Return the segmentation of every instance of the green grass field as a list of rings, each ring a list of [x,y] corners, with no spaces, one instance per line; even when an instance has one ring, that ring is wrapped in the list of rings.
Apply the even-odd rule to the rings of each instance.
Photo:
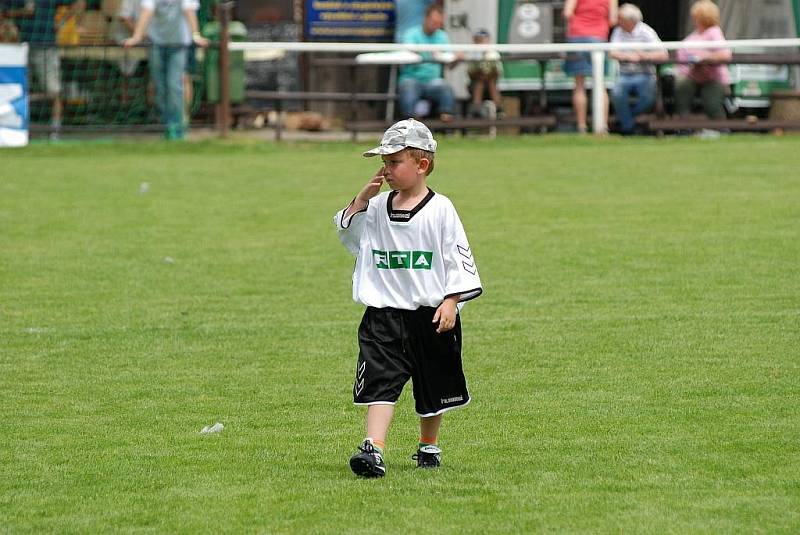
[[[376,161],[359,158],[367,144],[107,143],[44,145],[0,152],[0,531],[14,533],[71,532],[450,533],[569,532],[628,533],[797,533],[800,529],[800,148],[797,138],[735,136],[715,141],[688,139],[602,140],[554,137],[442,139],[430,186],[453,199],[468,232],[485,287],[484,295],[464,308],[465,367],[474,400],[468,408],[446,415],[441,436],[445,464],[440,471],[419,472],[410,459],[418,437],[409,386],[389,436],[386,479],[357,481],[346,462],[363,435],[363,412],[350,404],[361,307],[350,300],[352,259],[338,241],[331,220],[376,170]],[[199,435],[201,427],[219,421],[227,427],[220,435]]]

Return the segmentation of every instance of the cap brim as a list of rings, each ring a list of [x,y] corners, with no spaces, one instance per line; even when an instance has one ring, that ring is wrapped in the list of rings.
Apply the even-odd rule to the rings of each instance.
[[[370,157],[380,155],[384,155],[393,154],[402,150],[407,147],[404,145],[382,145],[375,148],[365,152],[363,154],[364,157]]]

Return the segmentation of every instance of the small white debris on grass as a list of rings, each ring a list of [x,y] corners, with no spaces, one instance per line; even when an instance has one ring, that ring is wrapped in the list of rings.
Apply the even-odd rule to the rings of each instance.
[[[139,195],[143,195],[149,192],[150,188],[150,184],[147,182],[142,182],[139,186]]]
[[[26,332],[32,334],[39,334],[43,333],[47,331],[47,329],[39,327],[31,327],[26,329]]]
[[[224,424],[218,422],[211,426],[204,426],[200,432],[202,434],[220,433],[224,428]]]
[[[175,261],[172,257],[168,256],[167,256],[163,258],[163,263],[168,264],[174,264],[175,262]]]

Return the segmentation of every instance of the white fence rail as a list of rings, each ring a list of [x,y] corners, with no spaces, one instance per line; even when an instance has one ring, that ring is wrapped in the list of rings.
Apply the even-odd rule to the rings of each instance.
[[[593,109],[592,123],[594,132],[600,134],[605,132],[604,104],[603,93],[605,89],[603,71],[606,53],[617,50],[652,50],[711,49],[728,48],[732,50],[738,49],[747,51],[771,49],[795,49],[800,47],[800,38],[789,39],[757,39],[718,41],[695,41],[691,42],[675,41],[656,43],[560,43],[538,44],[491,44],[481,45],[471,44],[417,45],[390,43],[322,43],[300,42],[230,42],[228,48],[232,51],[243,51],[247,53],[274,51],[279,53],[288,52],[351,52],[355,53],[408,51],[413,52],[460,52],[471,53],[495,51],[504,54],[546,54],[576,52],[590,52],[592,57],[593,73],[592,105]]]
[[[300,42],[229,42],[229,50],[261,50],[272,49],[293,52],[378,52],[401,51],[426,52],[479,52],[494,51],[502,53],[534,54],[541,53],[609,51],[614,50],[698,49],[727,47],[732,49],[775,48],[785,48],[800,47],[800,38],[790,39],[756,39],[707,42],[697,41],[690,42],[676,41],[656,43],[560,43],[538,44],[489,44],[483,45],[469,44],[419,45],[388,43],[322,43]]]

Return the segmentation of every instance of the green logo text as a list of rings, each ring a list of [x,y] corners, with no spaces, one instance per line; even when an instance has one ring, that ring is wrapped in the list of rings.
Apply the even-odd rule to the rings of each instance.
[[[432,262],[433,252],[427,251],[389,251],[373,250],[372,252],[376,265],[377,269],[423,269],[428,270],[432,269]]]

